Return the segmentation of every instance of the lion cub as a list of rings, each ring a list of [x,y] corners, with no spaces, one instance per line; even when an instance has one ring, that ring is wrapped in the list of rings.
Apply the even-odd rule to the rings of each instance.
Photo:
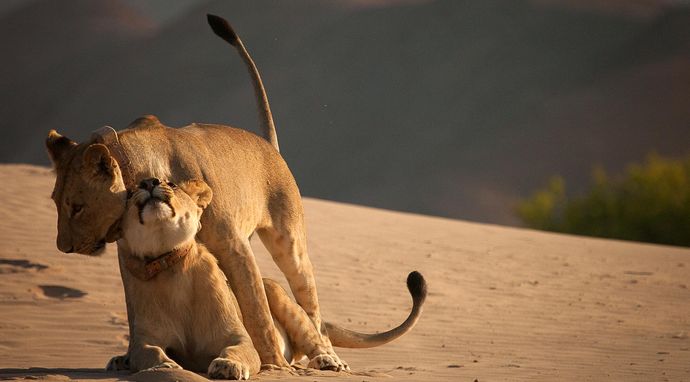
[[[203,245],[196,242],[195,237],[200,228],[201,214],[212,198],[212,190],[202,181],[188,181],[178,185],[153,179],[148,179],[141,182],[128,199],[122,222],[123,236],[119,243],[132,255],[122,258],[124,284],[133,310],[128,364],[123,367],[135,371],[151,368],[183,368],[199,372],[207,372],[211,378],[246,379],[260,370],[260,358],[242,323],[234,296],[230,290],[216,260]],[[114,359],[108,367],[120,368],[113,364]]]

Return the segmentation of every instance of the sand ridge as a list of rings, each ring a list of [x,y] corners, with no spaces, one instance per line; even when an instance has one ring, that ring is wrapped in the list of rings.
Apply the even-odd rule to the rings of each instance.
[[[472,381],[557,380],[690,381],[690,249],[574,237],[379,210],[305,198],[310,256],[315,268],[323,317],[354,330],[376,332],[395,326],[404,319],[411,305],[404,283],[408,272],[416,269],[426,276],[430,292],[421,320],[411,333],[392,343],[375,349],[336,349],[353,368],[353,374],[306,371],[299,380],[463,380]],[[60,253],[55,247],[56,211],[49,197],[54,178],[50,169],[26,165],[0,165],[0,242],[0,379],[85,380],[184,380],[197,377],[166,372],[134,376],[101,371],[110,356],[125,352],[128,339],[125,306],[114,246],[109,246],[104,256],[94,257]],[[265,249],[255,239],[253,246],[263,275],[284,281]],[[259,380],[281,380],[295,377],[273,373],[258,376]]]

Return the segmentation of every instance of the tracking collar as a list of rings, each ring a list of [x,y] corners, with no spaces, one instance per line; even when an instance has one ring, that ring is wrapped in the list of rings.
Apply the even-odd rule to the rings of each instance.
[[[143,281],[149,281],[165,270],[169,269],[179,262],[187,255],[191,252],[194,245],[186,245],[180,248],[176,248],[157,257],[150,260],[146,260],[131,254],[126,254],[125,261],[125,265],[128,271],[136,278]]]

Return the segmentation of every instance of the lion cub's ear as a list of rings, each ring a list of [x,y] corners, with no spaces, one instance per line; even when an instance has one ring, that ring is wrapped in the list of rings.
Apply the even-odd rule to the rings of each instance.
[[[209,186],[202,180],[194,179],[183,182],[178,186],[193,199],[200,208],[204,209],[208,206],[211,201],[213,193]]]
[[[70,151],[73,147],[77,146],[77,143],[66,137],[61,135],[55,130],[50,130],[45,142],[49,155],[54,166],[57,166],[63,157],[66,152]]]
[[[113,179],[115,176],[114,171],[117,166],[117,161],[111,156],[107,147],[102,144],[90,144],[85,151],[83,155],[84,164],[87,169],[90,169],[91,173],[94,177],[103,177],[107,179]]]

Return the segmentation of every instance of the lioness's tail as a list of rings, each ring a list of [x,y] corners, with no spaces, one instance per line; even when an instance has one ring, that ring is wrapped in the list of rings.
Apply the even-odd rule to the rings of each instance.
[[[418,271],[413,271],[408,275],[407,282],[407,286],[413,300],[413,307],[407,319],[400,325],[388,331],[376,334],[367,334],[355,332],[341,327],[331,323],[325,323],[329,338],[334,346],[348,348],[367,348],[379,346],[392,341],[411,330],[419,319],[427,293],[427,286],[424,278]]]
[[[279,151],[279,147],[275,128],[270,107],[264,87],[257,68],[251,57],[238,36],[226,20],[218,16],[207,14],[208,22],[214,33],[229,43],[236,48],[247,66],[252,80],[257,99],[262,130],[265,139]]]

